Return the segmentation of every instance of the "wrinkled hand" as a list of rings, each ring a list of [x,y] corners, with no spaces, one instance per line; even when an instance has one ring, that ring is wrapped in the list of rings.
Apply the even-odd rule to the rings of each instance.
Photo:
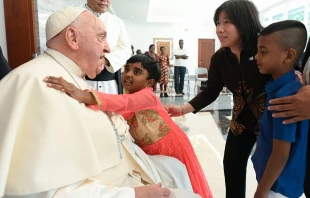
[[[288,117],[290,118],[286,119],[283,123],[288,124],[304,120],[310,119],[310,85],[301,88],[298,93],[292,96],[285,97],[271,100],[269,103],[273,105],[268,107],[268,110],[273,111],[278,111],[277,113],[273,113],[272,116],[276,118]]]
[[[176,105],[169,105],[165,106],[166,111],[167,110],[171,117],[175,117],[182,116],[182,108],[180,106]]]
[[[48,87],[53,88],[57,90],[59,90],[65,93],[69,96],[78,101],[81,103],[84,103],[85,94],[89,94],[88,93],[84,91],[79,89],[74,85],[71,83],[69,83],[66,81],[61,77],[57,78],[58,77],[48,76],[42,81],[46,82]]]
[[[157,183],[159,184],[156,184],[149,186],[136,187],[135,190],[135,197],[138,198],[156,198],[169,197],[171,193],[169,189],[165,188],[161,188],[162,184],[161,183]]]

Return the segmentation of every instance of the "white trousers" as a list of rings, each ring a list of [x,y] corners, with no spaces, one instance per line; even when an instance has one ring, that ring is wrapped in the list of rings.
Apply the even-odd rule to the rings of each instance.
[[[118,94],[118,86],[116,80],[112,80],[108,81],[88,81],[89,84],[96,90],[100,92],[106,93],[109,94]]]
[[[287,198],[287,197],[279,193],[276,193],[272,191],[269,191],[268,196],[268,198]]]

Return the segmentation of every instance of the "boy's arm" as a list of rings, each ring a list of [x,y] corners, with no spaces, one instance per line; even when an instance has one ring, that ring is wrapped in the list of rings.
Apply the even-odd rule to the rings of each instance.
[[[283,170],[289,158],[291,143],[292,142],[290,142],[274,139],[273,142],[273,146],[272,153],[269,159],[265,170],[262,178],[258,186],[254,197],[257,198],[266,198],[268,193],[275,182]]]
[[[289,158],[291,143],[294,143],[296,141],[297,129],[297,123],[287,124],[283,124],[283,120],[287,118],[272,118],[272,131],[269,132],[273,134],[273,146],[271,155],[268,161],[262,178],[258,186],[257,190],[255,194],[255,198],[263,197],[259,195],[264,195],[264,198],[266,198],[268,193],[275,182],[283,170]],[[281,90],[276,93],[275,98],[283,97],[289,95],[294,94],[289,91]]]

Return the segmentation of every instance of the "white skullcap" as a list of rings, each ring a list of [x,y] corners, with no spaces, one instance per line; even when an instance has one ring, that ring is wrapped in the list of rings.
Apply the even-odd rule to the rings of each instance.
[[[77,19],[77,18],[82,12],[87,11],[86,9],[78,7],[70,7],[70,6],[60,10],[59,10],[50,15],[47,21],[46,26],[46,41],[50,40],[51,39],[61,32],[63,30],[69,25]]]

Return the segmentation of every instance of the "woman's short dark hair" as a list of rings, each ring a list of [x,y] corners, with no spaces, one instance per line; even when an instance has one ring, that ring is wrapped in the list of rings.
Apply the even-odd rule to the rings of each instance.
[[[166,47],[162,46],[161,45],[160,50],[161,50]]]
[[[131,58],[127,60],[126,64],[133,63],[141,63],[142,67],[147,70],[148,74],[149,74],[147,79],[154,79],[155,82],[158,82],[160,78],[161,74],[161,70],[158,62],[154,60],[151,56],[143,54],[138,54],[131,57]]]
[[[152,47],[155,47],[154,43],[153,45],[152,43],[149,47],[149,51]]]
[[[230,0],[225,2],[221,6],[216,9],[213,20],[216,26],[218,24],[219,16],[222,11],[226,11],[225,12],[231,23],[235,25],[239,32],[241,39],[241,51],[252,51],[257,52],[257,42],[259,33],[263,28],[259,20],[259,16],[258,11],[254,4],[250,1],[246,0]]]

